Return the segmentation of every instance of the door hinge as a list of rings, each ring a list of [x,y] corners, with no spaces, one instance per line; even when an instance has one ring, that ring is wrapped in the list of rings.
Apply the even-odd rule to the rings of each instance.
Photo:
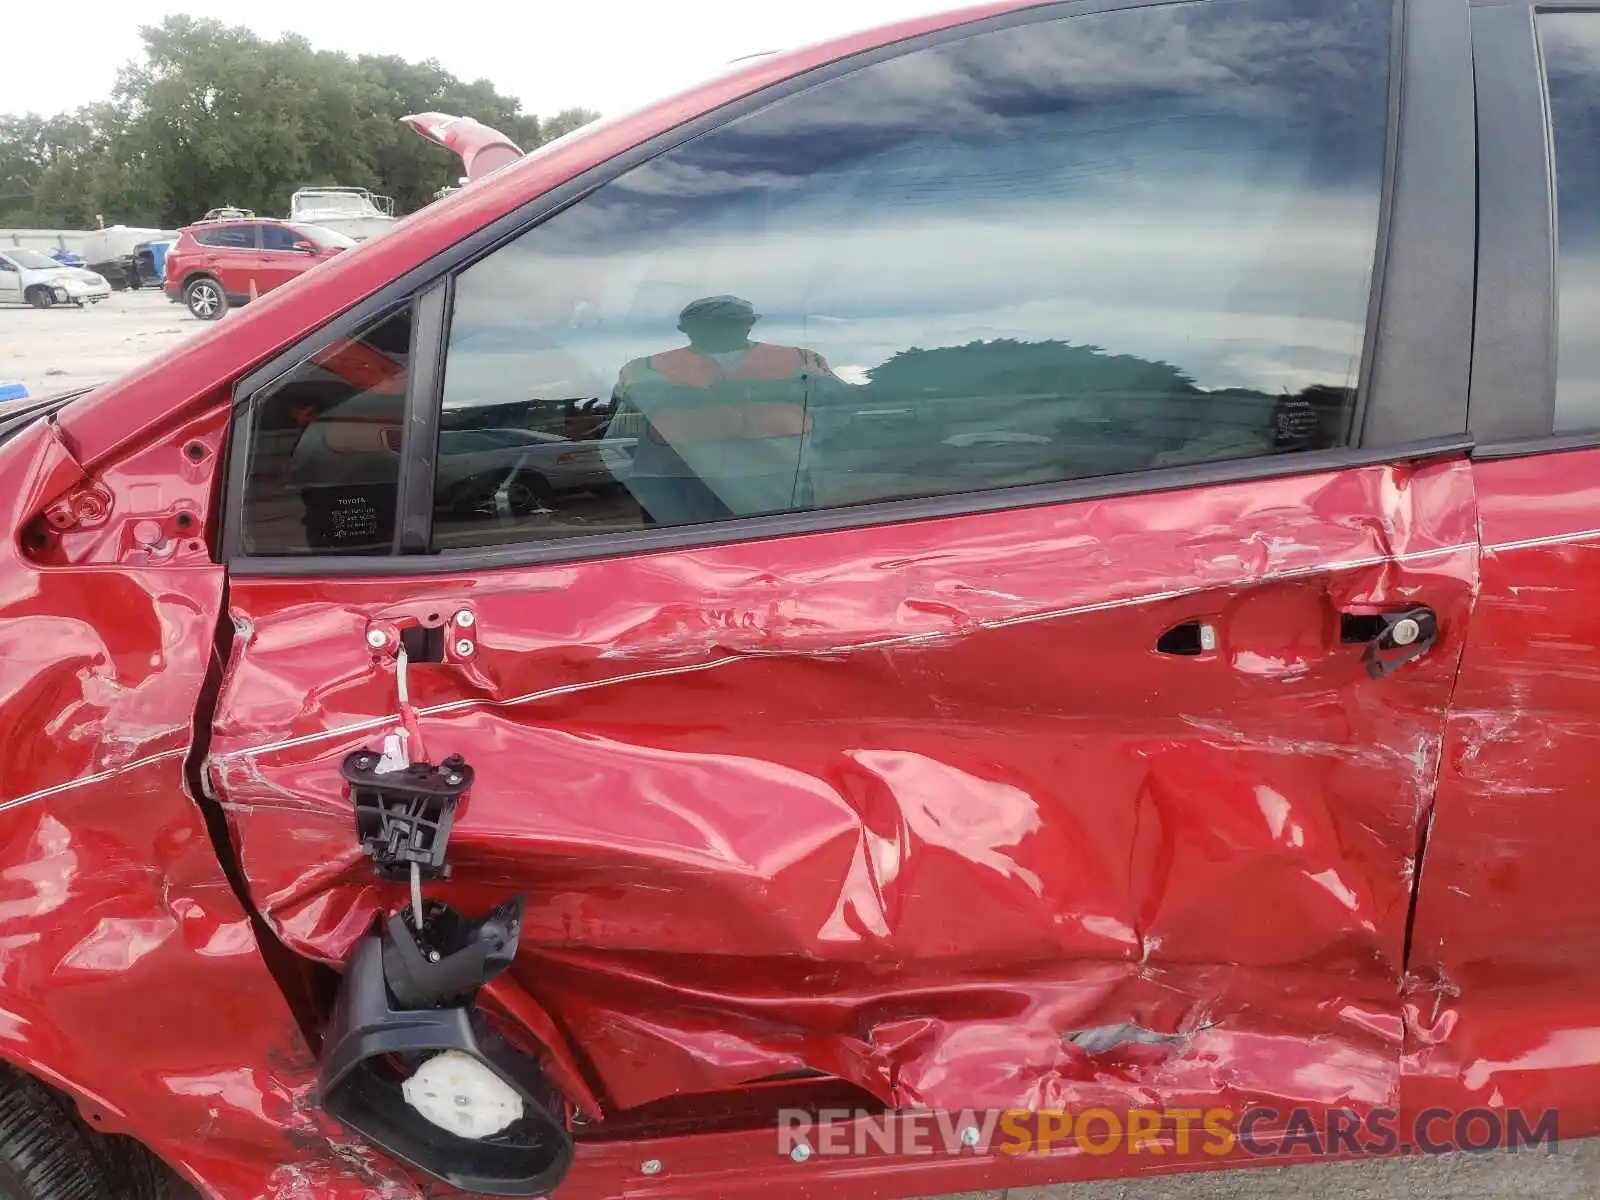
[[[113,496],[107,487],[95,480],[85,480],[72,488],[68,493],[45,507],[43,514],[45,524],[52,530],[59,533],[75,529],[94,529],[104,525],[112,514]]]
[[[429,603],[406,606],[384,612],[368,622],[365,633],[366,646],[377,656],[393,656],[404,650],[412,664],[465,664],[471,661],[477,649],[477,615],[470,606]]]

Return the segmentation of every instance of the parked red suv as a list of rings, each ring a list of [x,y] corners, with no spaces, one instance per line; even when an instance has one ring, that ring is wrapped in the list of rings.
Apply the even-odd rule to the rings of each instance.
[[[310,224],[260,219],[229,219],[200,222],[184,228],[166,256],[165,292],[171,300],[183,303],[195,317],[204,320],[219,320],[230,307],[240,305],[283,285],[311,268],[357,244],[343,233]]]
[[[1114,4],[994,4],[768,58],[640,114],[600,124],[500,169],[111,386],[22,411],[0,432],[0,1192],[148,1200],[162,1161],[209,1197],[614,1197],[901,1196],[1306,1158],[1524,1144],[1600,1132],[1600,908],[1593,889],[1600,765],[1600,16],[1587,1],[1121,0]]]

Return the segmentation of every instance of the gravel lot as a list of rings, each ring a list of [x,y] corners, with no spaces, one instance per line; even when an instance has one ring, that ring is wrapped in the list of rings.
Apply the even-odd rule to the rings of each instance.
[[[1050,1188],[983,1193],[953,1200],[1085,1200],[1289,1200],[1306,1196],[1318,1200],[1397,1200],[1403,1196],[1441,1200],[1503,1200],[1535,1195],[1541,1200],[1586,1200],[1600,1195],[1600,1141],[1567,1144],[1557,1153],[1490,1154],[1251,1170]],[[0,383],[22,382],[34,396],[105,382],[208,327],[155,291],[116,294],[98,306],[82,309],[0,308]]]
[[[147,289],[135,292],[115,293],[101,304],[78,308],[64,306],[41,310],[24,307],[0,307],[0,383],[22,382],[34,397],[108,381],[208,327],[171,302],[159,290]]]

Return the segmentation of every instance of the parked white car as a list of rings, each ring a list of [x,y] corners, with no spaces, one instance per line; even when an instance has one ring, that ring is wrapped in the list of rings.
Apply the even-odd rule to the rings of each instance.
[[[57,304],[74,304],[97,303],[110,295],[111,289],[106,279],[97,273],[80,267],[64,266],[40,251],[17,247],[0,248],[0,304],[29,304],[38,308],[47,308]]]

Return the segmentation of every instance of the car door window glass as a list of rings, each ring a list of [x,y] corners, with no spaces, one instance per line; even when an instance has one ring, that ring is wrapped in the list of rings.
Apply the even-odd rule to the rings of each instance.
[[[250,249],[256,248],[256,240],[254,226],[224,226],[216,228],[200,230],[195,235],[195,239],[199,244],[212,247]]]
[[[273,251],[294,251],[298,241],[303,240],[287,227],[273,225],[262,226],[263,249]]]
[[[434,542],[444,548],[963,492],[1338,445],[1346,438],[1357,388],[1377,233],[1385,139],[1391,9],[1386,0],[1218,0],[1085,15],[987,32],[889,60],[774,103],[635,168],[463,272],[457,283],[441,414]]]
[[[1555,431],[1600,429],[1600,19],[1592,12],[1540,13],[1538,27],[1544,60],[1554,147],[1558,241],[1558,303]]]
[[[244,499],[244,549],[251,555],[386,553],[393,547],[412,322],[409,308],[382,319],[355,337],[341,340],[257,393],[252,400],[252,420]]]

